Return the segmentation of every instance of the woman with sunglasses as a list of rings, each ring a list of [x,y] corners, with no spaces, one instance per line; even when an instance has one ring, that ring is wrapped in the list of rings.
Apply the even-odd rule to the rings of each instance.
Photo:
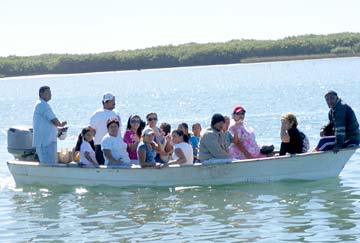
[[[140,116],[138,115],[131,115],[128,120],[127,125],[127,129],[124,135],[123,139],[124,141],[127,145],[127,149],[129,156],[130,160],[138,160],[137,151],[138,144],[139,144],[142,132],[145,126],[145,122],[141,120]]]
[[[233,136],[233,141],[230,146],[229,151],[230,156],[236,159],[242,160],[243,159],[248,159],[266,157],[260,153],[260,149],[256,142],[254,130],[244,122],[245,116],[245,109],[241,106],[236,106],[233,110],[232,116],[235,122],[235,125],[230,126],[229,130]]]
[[[147,127],[144,129],[149,128],[150,128],[153,130],[154,134],[154,141],[158,146],[159,148],[163,148],[162,145],[164,145],[166,141],[166,137],[164,135],[161,131],[161,129],[156,126],[158,120],[157,115],[155,112],[151,112],[146,115],[147,123]],[[156,154],[155,157],[155,161],[158,162],[163,163],[167,162],[163,160],[162,161],[161,156],[165,156],[170,154],[169,153],[162,149],[158,149]]]

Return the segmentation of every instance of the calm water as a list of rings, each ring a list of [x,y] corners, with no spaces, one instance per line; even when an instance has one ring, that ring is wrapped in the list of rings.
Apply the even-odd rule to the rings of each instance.
[[[100,187],[95,188],[73,187],[16,187],[4,162],[12,157],[6,151],[6,131],[13,124],[31,124],[33,109],[39,86],[46,84],[51,85],[53,96],[51,105],[61,120],[66,119],[70,126],[67,140],[59,142],[58,147],[72,147],[81,128],[86,125],[92,112],[101,106],[101,94],[109,90],[117,96],[117,109],[123,118],[123,129],[129,114],[137,113],[144,117],[149,111],[157,111],[160,122],[167,121],[174,127],[181,122],[200,122],[204,127],[209,125],[211,115],[215,112],[230,114],[234,105],[241,104],[247,109],[246,121],[255,128],[259,144],[272,143],[279,147],[279,118],[281,114],[290,111],[296,114],[300,121],[299,128],[308,135],[312,146],[317,142],[320,127],[326,123],[328,110],[323,98],[324,91],[335,89],[354,109],[360,119],[360,58],[335,59],[187,68],[58,76],[0,79],[0,242],[212,242],[360,242],[360,150],[354,155],[338,178],[314,182],[283,182],[267,184],[243,184],[227,186],[206,187],[146,188],[120,188]]]

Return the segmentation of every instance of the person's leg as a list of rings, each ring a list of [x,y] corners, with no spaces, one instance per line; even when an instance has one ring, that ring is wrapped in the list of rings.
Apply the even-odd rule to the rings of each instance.
[[[101,149],[101,145],[95,145],[95,155],[96,159],[99,164],[100,165],[104,165],[105,159],[104,161],[103,151]]]
[[[46,164],[47,160],[47,155],[46,151],[43,146],[38,146],[40,147],[36,147],[36,152],[38,156],[39,160],[40,163],[42,164]]]
[[[354,147],[358,146],[360,141],[358,140],[348,140],[343,144],[343,148]]]
[[[49,160],[51,164],[57,164],[58,162],[57,144],[56,142],[55,142],[52,143],[48,146]]]
[[[57,146],[56,142],[54,142],[47,146],[44,146],[36,147],[36,151],[38,155],[40,163],[43,164],[56,164],[58,160],[57,157]]]
[[[327,151],[333,149],[335,145],[335,136],[330,136],[326,137],[322,137],[319,141],[318,144],[315,149],[317,151]]]

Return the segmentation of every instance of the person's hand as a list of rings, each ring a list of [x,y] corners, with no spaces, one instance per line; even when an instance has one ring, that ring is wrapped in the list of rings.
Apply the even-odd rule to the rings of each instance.
[[[140,141],[139,137],[134,134],[133,133],[130,137],[133,143],[136,143]]]
[[[171,141],[171,136],[169,133],[168,136],[167,134],[165,138],[168,143],[172,142]]]
[[[336,147],[336,146],[332,149],[333,153],[337,154],[335,153],[338,153],[340,151],[339,147]]]
[[[247,150],[244,154],[248,159],[252,159],[254,157],[250,154],[252,153],[249,153]]]
[[[61,124],[61,127],[65,127],[63,126],[67,125],[67,121],[63,121]]]
[[[154,167],[158,169],[160,169],[164,167],[165,165],[161,163],[156,162]]]
[[[234,125],[234,127],[237,131],[240,126],[242,122],[243,121],[238,120],[240,121],[236,121]]]
[[[320,137],[324,137],[325,135],[325,134],[324,130],[321,130],[320,133]]]

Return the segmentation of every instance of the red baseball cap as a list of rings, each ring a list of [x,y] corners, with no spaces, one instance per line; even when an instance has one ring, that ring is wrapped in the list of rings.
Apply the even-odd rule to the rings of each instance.
[[[246,112],[246,111],[242,106],[238,105],[239,106],[235,106],[233,110],[233,115],[235,113],[242,112]]]

